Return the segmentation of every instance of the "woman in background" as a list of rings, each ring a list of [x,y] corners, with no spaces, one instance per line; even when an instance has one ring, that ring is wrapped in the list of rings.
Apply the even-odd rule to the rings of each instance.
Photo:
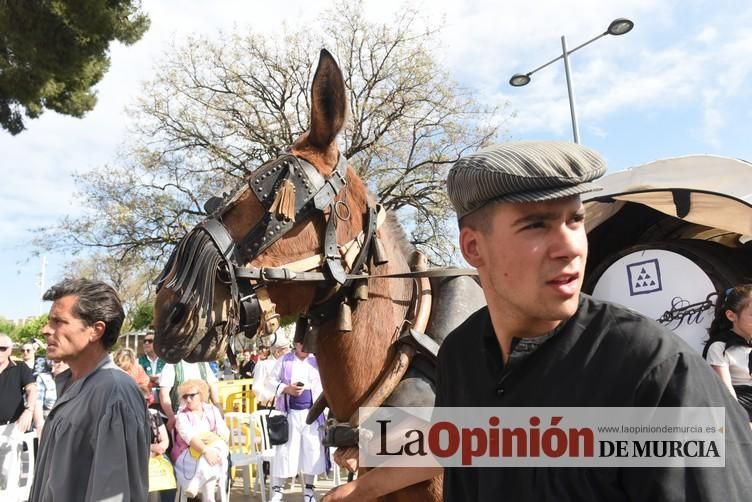
[[[176,434],[172,454],[177,482],[182,488],[187,497],[191,498],[201,493],[203,502],[215,502],[215,493],[219,487],[220,499],[224,500],[226,476],[228,469],[228,447],[229,431],[219,409],[208,402],[209,388],[205,381],[198,379],[184,381],[178,388],[178,393],[181,399],[181,406],[176,416]]]
[[[124,371],[130,375],[136,382],[139,388],[145,396],[146,401],[148,406],[152,401],[151,382],[147,374],[138,362],[136,354],[134,350],[129,348],[120,348],[113,354],[113,362]]]

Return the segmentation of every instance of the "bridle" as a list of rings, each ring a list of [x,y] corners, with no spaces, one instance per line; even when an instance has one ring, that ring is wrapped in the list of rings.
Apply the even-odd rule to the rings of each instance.
[[[323,176],[312,164],[301,158],[287,153],[257,168],[249,177],[247,190],[253,193],[265,211],[262,217],[236,244],[220,218],[246,190],[246,186],[238,191],[211,217],[203,221],[187,234],[176,247],[156,282],[157,292],[163,287],[182,292],[181,299],[174,305],[170,316],[178,316],[187,304],[197,302],[208,327],[212,325],[213,294],[216,277],[228,284],[231,292],[231,305],[223,331],[227,336],[241,330],[249,338],[261,332],[271,336],[279,326],[279,317],[267,291],[267,284],[297,280],[323,282],[317,305],[302,316],[298,323],[298,331],[314,337],[318,326],[349,303],[354,280],[347,276],[361,273],[370,255],[378,265],[386,262],[375,232],[383,219],[383,211],[369,201],[363,216],[363,231],[352,240],[341,246],[337,244],[336,231],[338,213],[344,210],[336,199],[346,186],[347,161],[342,153],[330,176]],[[248,267],[244,266],[293,229],[296,223],[312,217],[321,213],[325,222],[323,249],[320,254],[279,267]],[[323,271],[314,278],[302,274],[318,268]],[[166,277],[175,266],[177,271],[168,282]]]
[[[368,279],[378,277],[423,279],[477,274],[470,269],[417,269],[413,271],[385,274],[370,274],[366,267],[378,267],[388,261],[376,231],[385,219],[384,209],[366,200],[361,232],[345,244],[337,244],[336,227],[337,219],[350,219],[349,206],[346,217],[340,215],[342,202],[336,198],[346,187],[347,161],[341,153],[331,176],[324,176],[308,161],[287,153],[261,166],[250,175],[247,188],[243,187],[186,235],[176,247],[156,282],[158,291],[165,286],[182,296],[167,317],[178,316],[190,304],[196,304],[206,326],[213,326],[213,295],[217,276],[230,287],[231,303],[222,332],[228,338],[239,331],[250,337],[260,333],[272,336],[279,326],[279,317],[267,291],[268,284],[301,281],[319,283],[317,294],[313,302],[297,320],[295,340],[303,343],[305,352],[315,352],[320,326],[335,318],[339,332],[351,331],[351,307],[368,298]],[[400,336],[393,342],[396,347],[362,406],[377,407],[389,396],[404,375],[417,351],[434,363],[439,345],[422,331],[429,312],[430,301],[424,303],[418,299],[427,291],[430,298],[430,284],[421,293],[412,295],[410,311],[419,313],[414,317],[416,330],[407,318],[398,327]],[[277,267],[249,267],[245,266],[294,228],[296,223],[313,217],[321,213],[325,223],[323,250],[318,254]],[[222,216],[247,190],[253,192],[264,210],[263,217],[236,243],[222,222]],[[357,426],[363,418],[356,412],[348,422],[329,421],[325,427],[327,444],[342,446],[357,444]],[[309,411],[309,418],[318,416],[327,404],[320,398]],[[174,276],[166,280],[174,268]],[[204,339],[205,332],[195,339]]]

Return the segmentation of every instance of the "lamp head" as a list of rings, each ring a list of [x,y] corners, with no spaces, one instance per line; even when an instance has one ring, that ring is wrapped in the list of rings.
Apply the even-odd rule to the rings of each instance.
[[[531,78],[530,78],[529,74],[516,74],[511,77],[509,82],[511,86],[520,87],[526,85],[530,82]]]
[[[632,30],[634,26],[634,22],[626,18],[617,18],[610,23],[607,29],[606,33],[616,36],[622,35],[627,33]]]

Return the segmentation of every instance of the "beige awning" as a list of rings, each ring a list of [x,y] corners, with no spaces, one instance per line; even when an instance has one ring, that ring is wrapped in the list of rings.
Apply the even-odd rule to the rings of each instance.
[[[695,155],[655,161],[641,166],[607,175],[598,182],[605,190],[587,194],[584,198],[588,213],[586,228],[590,231],[619,211],[627,201],[642,204],[666,214],[697,224],[745,235],[752,235],[752,164],[742,160],[710,155]],[[616,202],[599,202],[606,199]],[[687,213],[679,216],[679,210]]]

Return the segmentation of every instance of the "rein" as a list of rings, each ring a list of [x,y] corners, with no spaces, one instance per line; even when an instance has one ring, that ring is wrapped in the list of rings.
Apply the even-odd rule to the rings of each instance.
[[[238,267],[235,272],[238,279],[261,280],[267,282],[320,282],[328,280],[326,274],[315,272],[296,272],[287,268],[256,268]],[[420,271],[386,274],[346,274],[345,279],[350,280],[355,280],[375,278],[425,278],[471,276],[478,276],[477,270],[468,268],[445,268],[436,268]]]

